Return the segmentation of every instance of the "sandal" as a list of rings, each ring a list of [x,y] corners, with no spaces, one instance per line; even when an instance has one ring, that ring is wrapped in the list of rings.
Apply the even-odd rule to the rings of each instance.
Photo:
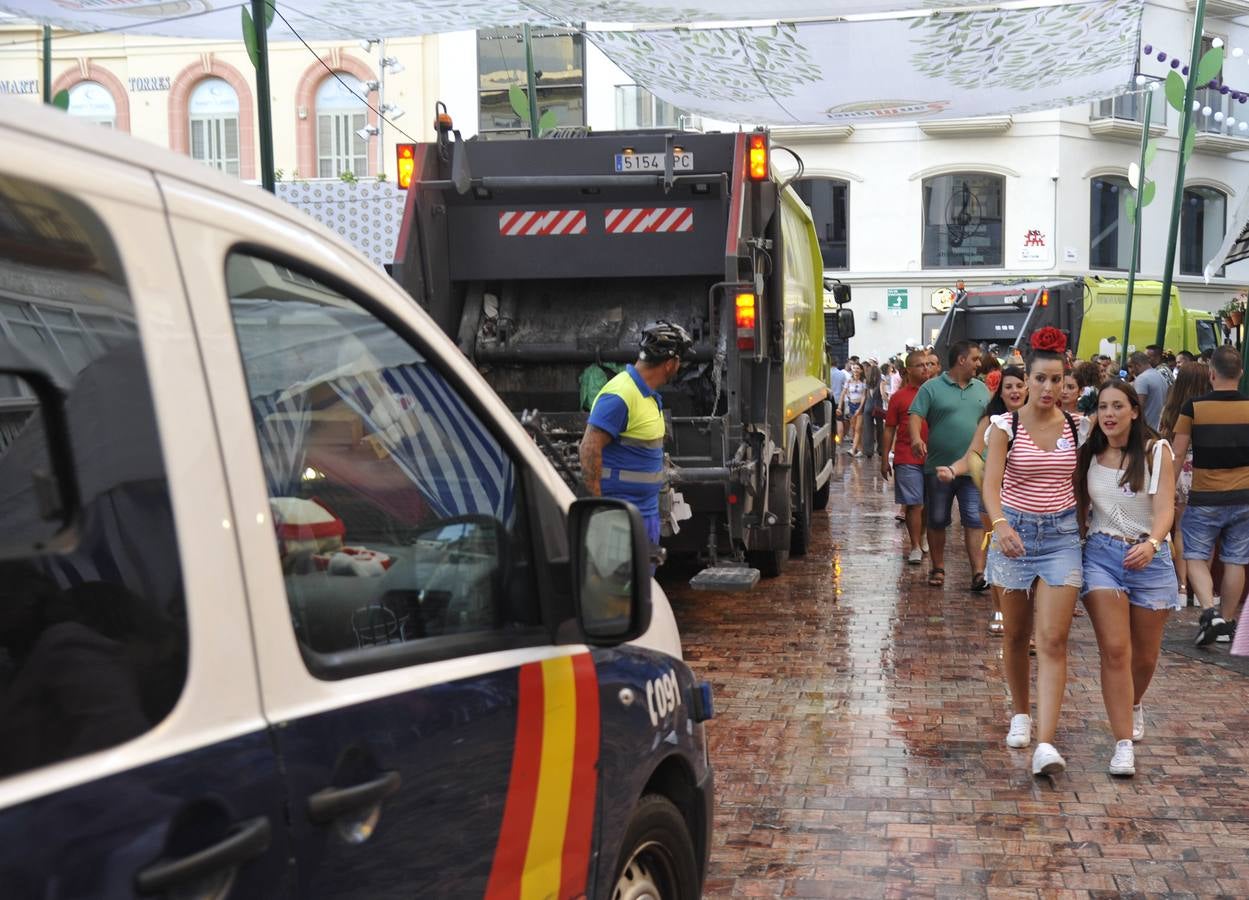
[[[940,587],[944,586],[945,578],[945,570],[942,568],[931,568],[927,581],[928,585],[936,587]]]
[[[978,593],[983,592],[989,588],[989,585],[984,576],[984,573],[975,573],[971,582],[971,590]]]

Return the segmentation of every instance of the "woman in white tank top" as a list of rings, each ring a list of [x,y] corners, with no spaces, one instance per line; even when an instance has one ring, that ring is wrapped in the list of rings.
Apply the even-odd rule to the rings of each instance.
[[[1153,676],[1169,611],[1179,607],[1178,583],[1168,543],[1175,505],[1173,455],[1167,442],[1158,438],[1144,421],[1139,397],[1131,386],[1117,379],[1102,386],[1097,397],[1097,420],[1080,452],[1075,481],[1078,517],[1085,536],[1082,597],[1096,633],[1101,659],[1102,694],[1117,746],[1109,767],[1110,774],[1128,776],[1135,774],[1133,741],[1144,738],[1145,724],[1141,700]]]

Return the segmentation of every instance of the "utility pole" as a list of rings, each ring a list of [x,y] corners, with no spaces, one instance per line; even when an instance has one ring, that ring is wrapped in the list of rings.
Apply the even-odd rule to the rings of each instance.
[[[267,29],[269,0],[251,0],[251,9],[254,26],[256,54],[256,81],[258,128],[258,136],[260,148],[261,181],[263,188],[271,193],[275,193],[275,182],[269,61],[267,46]]]
[[[43,103],[52,105],[52,63],[51,54],[52,30],[50,26],[43,26],[42,66],[42,87]]]
[[[1167,247],[1163,263],[1163,273],[1158,324],[1155,342],[1159,347],[1165,347],[1165,341],[1177,241],[1183,201],[1187,141],[1192,127],[1193,102],[1201,51],[1206,0],[1197,0],[1194,15],[1192,49],[1189,61],[1190,76],[1186,79],[1184,101],[1181,117],[1178,159]]]

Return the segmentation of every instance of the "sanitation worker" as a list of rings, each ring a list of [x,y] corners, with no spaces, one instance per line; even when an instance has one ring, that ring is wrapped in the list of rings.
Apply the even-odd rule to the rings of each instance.
[[[596,396],[580,447],[580,459],[583,481],[592,495],[626,500],[634,504],[642,515],[651,544],[658,545],[660,537],[659,495],[663,482],[663,443],[665,431],[659,387],[675,379],[683,359],[694,345],[689,333],[681,326],[660,320],[643,328],[638,359],[609,381]]]

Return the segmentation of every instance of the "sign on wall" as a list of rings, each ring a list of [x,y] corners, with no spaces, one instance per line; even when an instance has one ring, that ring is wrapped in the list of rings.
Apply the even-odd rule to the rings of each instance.
[[[9,95],[21,95],[36,94],[40,93],[40,86],[38,80],[32,79],[27,80],[0,80],[0,94]]]
[[[887,288],[886,295],[886,308],[889,310],[908,310],[909,288],[903,287],[899,288]]]
[[[1019,255],[1020,261],[1035,261],[1042,262],[1049,259],[1048,239],[1044,231],[1037,229],[1027,229],[1024,235]]]

